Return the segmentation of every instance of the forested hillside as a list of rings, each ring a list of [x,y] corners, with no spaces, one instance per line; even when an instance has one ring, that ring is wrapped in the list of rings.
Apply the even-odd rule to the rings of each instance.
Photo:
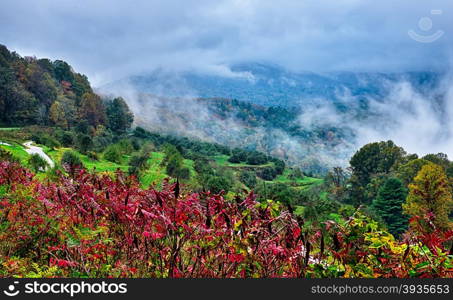
[[[345,165],[349,156],[354,152],[352,130],[322,123],[318,125],[305,126],[300,118],[302,112],[300,108],[267,107],[231,99],[217,98],[164,98],[146,94],[140,94],[133,98],[128,100],[135,115],[136,124],[148,130],[199,139],[232,147],[238,147],[253,151],[258,151],[285,161],[290,165],[301,168],[308,172],[320,175],[325,175],[329,168],[339,165]]]
[[[121,118],[117,118],[118,111],[126,107],[122,99],[103,99],[94,93],[86,76],[75,72],[69,64],[61,60],[51,61],[47,59],[38,59],[34,57],[21,57],[16,52],[11,52],[4,46],[0,44],[0,123],[6,126],[38,125],[55,126],[64,129],[79,127],[86,131],[96,130],[103,126],[115,131],[123,131],[129,127],[133,120],[133,116],[127,112]]]
[[[389,82],[407,81],[416,87],[418,91],[426,91],[435,87],[441,79],[440,73],[432,72],[394,72],[390,73],[374,72],[327,72],[321,73],[292,71],[275,64],[263,62],[247,62],[247,63],[232,64],[230,77],[222,74],[205,74],[194,72],[175,72],[160,70],[149,73],[124,78],[105,85],[105,90],[115,90],[119,86],[123,88],[129,87],[141,92],[163,97],[171,97],[176,98],[189,96],[207,98],[218,97],[237,100],[268,107],[277,106],[291,109],[297,107],[303,106],[320,98],[336,101],[342,97],[343,92],[348,91],[354,97],[364,98],[379,96],[384,97],[388,92],[388,86]]]
[[[283,132],[296,149],[311,137],[321,142],[309,144],[314,154],[324,152],[322,145],[338,142],[345,133],[324,127],[311,131],[293,126],[297,112],[282,108],[259,106],[226,99],[181,99],[147,107],[148,118],[134,116],[126,101],[119,97],[102,97],[94,93],[86,77],[77,73],[65,62],[22,57],[1,47],[0,97],[2,125],[0,129],[0,277],[197,277],[242,278],[295,277],[317,278],[332,277],[453,277],[453,162],[443,153],[420,156],[408,152],[391,141],[378,141],[364,145],[348,158],[346,168],[338,166],[325,170],[325,176],[315,176],[307,166],[290,160],[288,153],[269,150],[277,144],[265,140],[269,135]],[[206,139],[220,130],[243,139],[236,145]],[[261,127],[262,144],[251,147],[245,131]],[[157,126],[163,121],[176,127],[174,132],[168,132]],[[176,126],[184,126],[193,133],[193,137],[183,136]],[[183,107],[174,113],[168,108]],[[195,122],[187,122],[197,115]],[[150,122],[158,116],[159,122]]]

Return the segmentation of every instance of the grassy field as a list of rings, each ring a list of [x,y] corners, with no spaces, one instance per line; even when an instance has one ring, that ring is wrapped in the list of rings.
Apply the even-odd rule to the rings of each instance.
[[[128,168],[127,164],[118,164],[102,159],[102,158],[97,161],[91,159],[85,155],[78,153],[81,160],[84,165],[89,171],[94,169],[99,172],[113,172],[119,169],[126,172]],[[54,162],[59,163],[64,152],[66,151],[73,150],[70,148],[63,148],[51,149],[47,147],[43,147],[44,151],[51,157]],[[127,161],[128,157],[124,156],[122,160]]]
[[[22,128],[20,127],[0,127],[0,131],[6,131],[19,130]]]
[[[0,129],[0,141],[3,142],[10,143],[8,144],[17,143],[21,144],[24,142],[28,139],[29,135],[26,131],[22,130],[24,128],[16,127],[3,127],[1,128]]]
[[[252,165],[244,163],[231,163],[228,161],[229,157],[228,155],[216,155],[218,156],[214,156],[213,158],[216,162],[218,165],[232,168],[240,168],[244,167],[255,168],[262,168],[271,166],[275,165],[271,162],[267,163],[268,164],[256,165]]]
[[[322,184],[323,179],[311,177],[304,176],[303,178],[297,178],[293,179],[289,177],[291,172],[289,169],[285,169],[284,174],[278,175],[275,179],[271,181],[266,181],[269,183],[282,183],[287,184],[299,189],[306,189],[312,187],[316,185]],[[228,162],[229,155],[218,155],[213,157],[217,164],[221,166],[227,167],[233,169],[239,169],[244,167],[255,168],[261,168],[266,167],[273,166],[272,162],[267,164],[259,165],[251,165],[243,163],[232,163]]]
[[[152,152],[149,160],[148,161],[149,165],[149,169],[145,172],[141,179],[142,187],[146,188],[150,186],[160,186],[163,179],[167,177],[165,170],[160,166],[164,158],[164,153],[158,152]]]
[[[165,154],[161,152],[152,152],[148,161],[149,167],[143,174],[140,179],[143,189],[152,186],[156,188],[160,188],[163,180],[168,177],[165,168],[162,164]],[[98,172],[114,172],[119,169],[124,172],[128,172],[128,163],[130,156],[124,155],[121,164],[114,163],[103,159],[101,154],[99,160],[95,160],[91,159],[84,154],[78,153],[81,160],[86,168],[91,171],[95,170]],[[283,174],[278,176],[272,181],[268,181],[268,183],[284,183],[298,189],[306,189],[322,183],[322,179],[310,177],[296,178],[290,178],[291,171],[286,169]],[[249,165],[244,163],[236,164],[228,162],[229,155],[219,155],[213,157],[217,164],[230,168],[237,174],[241,167],[259,168],[273,165],[273,163],[258,166],[254,165]],[[10,152],[21,161],[22,165],[27,165],[29,155],[19,143],[9,142],[12,146],[4,145],[0,145],[0,147]],[[53,161],[58,165],[64,152],[74,149],[68,148],[58,148],[52,149],[45,146],[41,146]],[[182,163],[190,170],[191,178],[186,184],[192,186],[196,186],[196,172],[194,169],[194,161],[186,159]],[[46,176],[43,173],[38,175]]]
[[[323,179],[305,176],[302,178],[297,178],[293,179],[289,178],[290,170],[286,169],[283,174],[280,175],[275,178],[272,182],[283,183],[291,185],[295,187],[301,188],[304,189],[311,186],[315,185],[322,184],[323,180]]]
[[[169,177],[165,172],[165,167],[161,166],[163,160],[165,155],[161,152],[152,152],[148,161],[149,167],[140,178],[143,188],[148,188],[149,186],[160,187],[164,178]],[[85,155],[78,153],[85,167],[89,170],[95,170],[98,172],[113,172],[119,169],[126,173],[129,167],[128,163],[130,156],[125,155],[121,164],[114,163],[106,160],[101,157],[99,160],[93,160]],[[50,149],[46,147],[43,147],[46,153],[57,163],[59,163],[64,152],[70,150],[70,148],[66,148]],[[194,162],[191,160],[184,160],[184,166],[189,168],[191,173],[191,177],[194,178],[196,173],[193,167]]]
[[[20,160],[21,164],[26,165],[29,157],[29,155],[24,149],[24,147],[19,144],[15,143],[8,143],[11,145],[0,145],[0,147],[10,152],[12,155]]]

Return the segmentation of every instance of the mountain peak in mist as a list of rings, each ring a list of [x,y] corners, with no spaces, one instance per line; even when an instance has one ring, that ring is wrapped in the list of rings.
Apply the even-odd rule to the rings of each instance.
[[[438,84],[440,75],[433,72],[379,73],[371,72],[341,72],[319,73],[304,71],[292,71],[275,64],[259,62],[244,62],[227,67],[229,74],[210,72],[192,71],[174,72],[160,69],[144,74],[128,77],[103,86],[100,90],[114,90],[118,86],[131,88],[137,92],[152,94],[164,97],[193,97],[208,98],[217,97],[234,99],[266,106],[281,106],[286,107],[299,106],[318,99],[334,101],[342,95],[384,97],[388,90],[387,83],[399,81],[406,81],[412,84],[418,91],[431,90]]]

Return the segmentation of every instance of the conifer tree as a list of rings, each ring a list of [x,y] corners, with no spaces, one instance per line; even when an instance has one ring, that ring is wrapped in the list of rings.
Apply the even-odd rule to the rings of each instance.
[[[405,201],[407,193],[400,180],[395,178],[389,178],[379,190],[377,198],[373,202],[373,208],[376,212],[383,220],[387,224],[389,232],[397,236],[402,234],[407,229],[407,217],[403,213],[402,205]]]

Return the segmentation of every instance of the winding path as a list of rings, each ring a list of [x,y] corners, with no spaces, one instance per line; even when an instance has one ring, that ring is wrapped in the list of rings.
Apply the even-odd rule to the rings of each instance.
[[[53,168],[55,165],[51,158],[45,153],[41,147],[35,146],[32,145],[33,142],[32,141],[28,141],[23,144],[27,153],[31,155],[36,154],[38,155],[45,160],[50,167],[51,168]]]

